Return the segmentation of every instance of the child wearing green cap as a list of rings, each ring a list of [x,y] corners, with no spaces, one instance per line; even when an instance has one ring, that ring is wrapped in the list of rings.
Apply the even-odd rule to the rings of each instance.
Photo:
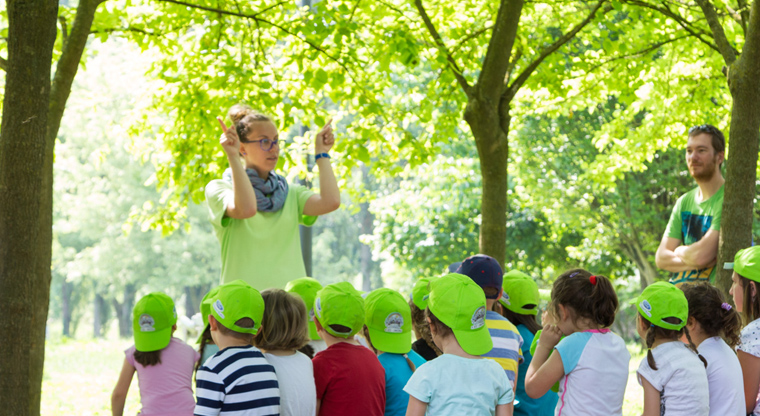
[[[450,274],[431,281],[431,289],[426,312],[433,339],[444,354],[417,369],[403,389],[410,395],[406,416],[439,415],[512,415],[511,403],[514,398],[512,386],[506,374],[497,363],[481,356],[493,347],[491,336],[485,324],[486,300],[482,289],[472,280],[466,276],[458,274]]]
[[[400,293],[388,288],[380,288],[369,293],[365,299],[365,324],[363,328],[363,333],[370,346],[375,352],[385,371],[385,387],[386,395],[385,416],[404,416],[410,396],[402,390],[416,369],[426,362],[421,356],[411,350],[411,309]]]
[[[534,399],[545,395],[555,383],[560,381],[559,396],[555,412],[560,415],[622,416],[622,407],[627,382],[630,356],[623,339],[608,328],[614,323],[618,302],[614,287],[606,277],[594,275],[584,269],[574,269],[561,274],[555,281],[552,289],[550,306],[555,324],[545,325],[526,375],[525,385],[526,393]]]
[[[308,310],[308,329],[310,340],[308,344],[299,350],[311,358],[317,353],[327,348],[325,341],[321,339],[316,329],[314,318],[314,312],[313,307],[317,292],[323,288],[320,282],[313,278],[309,277],[298,278],[287,283],[285,290],[301,298],[305,304]]]
[[[271,415],[280,413],[280,391],[274,368],[266,359],[259,349],[251,345],[253,337],[261,328],[264,306],[263,298],[258,291],[245,283],[236,281],[220,286],[218,292],[211,299],[211,313],[208,318],[212,338],[220,350],[206,361],[196,374],[196,391],[197,401],[194,414],[200,416],[211,416],[223,414]]]
[[[312,362],[310,358],[298,350],[308,343],[306,306],[302,300],[297,296],[280,289],[268,289],[262,292],[265,307],[263,318],[262,328],[254,338],[254,344],[263,352],[266,359],[274,366],[280,390],[280,416],[290,416],[314,415],[316,410],[316,394]]]
[[[758,285],[760,281],[760,246],[753,246],[736,252],[734,263],[734,272],[732,278],[733,283],[730,289],[737,311],[741,314],[744,326],[741,332],[741,339],[736,351],[743,371],[745,404],[746,412],[755,415],[760,415],[760,369],[760,296],[758,296]]]
[[[375,355],[355,340],[353,336],[362,329],[364,322],[364,300],[359,292],[348,282],[341,282],[326,286],[318,292],[314,302],[315,322],[319,334],[329,347],[314,357],[313,363],[317,396],[317,414],[325,416],[382,416],[385,408],[385,378],[383,368]]]
[[[637,321],[637,331],[648,347],[647,356],[641,363],[637,372],[638,380],[644,390],[644,416],[673,416],[677,415],[708,416],[710,412],[709,405],[709,392],[706,369],[707,363],[697,351],[686,328],[688,317],[688,302],[683,292],[674,285],[666,282],[657,282],[645,288],[636,301],[639,317]],[[679,341],[683,334],[687,337],[688,344]]]
[[[412,295],[408,303],[410,307],[413,330],[415,335],[416,340],[412,344],[412,349],[424,359],[430,361],[443,354],[434,343],[431,336],[430,329],[425,316],[425,310],[427,307],[427,300],[430,290],[430,282],[431,278],[423,277],[416,281],[413,287]]]
[[[218,291],[218,286],[211,289],[203,298],[200,305],[200,312],[201,318],[204,324],[204,328],[201,333],[197,341],[199,347],[198,351],[201,357],[201,358],[196,364],[195,372],[199,369],[207,359],[217,353],[219,349],[214,342],[211,336],[210,328],[208,322],[208,317],[211,312],[211,299],[215,296]]]
[[[172,335],[176,329],[177,316],[172,299],[162,293],[157,292],[148,294],[139,300],[133,310],[133,329],[135,344],[125,351],[126,357],[117,383],[111,398],[112,415],[122,416],[125,402],[134,373],[137,372],[142,407],[140,411],[140,415],[192,415],[194,406],[194,400],[192,390],[192,374],[195,363],[199,358],[199,354],[191,347]]]
[[[519,364],[517,382],[515,393],[514,414],[521,416],[553,416],[558,397],[555,391],[550,391],[536,399],[529,397],[525,390],[525,378],[532,359],[531,349],[537,332],[542,328],[536,321],[536,316],[538,312],[539,296],[538,285],[529,275],[517,270],[513,270],[505,274],[503,281],[503,292],[498,304],[502,315],[514,325],[523,339],[521,350],[523,361]]]

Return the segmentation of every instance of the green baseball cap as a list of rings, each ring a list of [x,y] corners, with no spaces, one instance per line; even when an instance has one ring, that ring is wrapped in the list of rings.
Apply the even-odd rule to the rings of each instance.
[[[411,334],[412,328],[410,307],[401,294],[389,288],[381,288],[371,291],[364,300],[365,304],[365,325],[367,326],[372,344],[378,350],[391,353],[406,354],[411,350]]]
[[[199,336],[196,343],[201,343],[203,334],[208,326],[208,317],[211,313],[211,300],[218,292],[219,288],[218,286],[211,289],[203,298],[199,306],[201,317],[204,327]]]
[[[515,313],[523,315],[537,315],[538,311],[539,297],[539,291],[536,282],[527,274],[517,270],[513,270],[505,274],[503,281],[503,295],[498,301],[507,309]]]
[[[310,338],[313,340],[319,340],[320,338],[317,332],[316,326],[314,322],[314,301],[318,291],[322,289],[323,287],[320,282],[313,278],[309,277],[298,278],[287,283],[285,290],[290,293],[297,295],[303,300],[307,307],[308,311],[308,325]]]
[[[210,300],[211,306],[211,314],[218,321],[227,328],[233,331],[241,333],[256,334],[260,327],[264,311],[264,302],[260,292],[241,280],[237,280],[232,282],[219,286],[216,295],[212,296]],[[249,318],[253,320],[254,324],[253,328],[245,328],[235,325],[237,321],[244,318]]]
[[[155,292],[144,296],[138,301],[133,310],[133,329],[136,351],[147,352],[160,350],[168,346],[170,342],[172,333],[172,327],[176,324],[177,318],[176,310],[173,300],[165,294],[160,292]]]
[[[433,279],[428,277],[424,277],[417,280],[413,286],[412,295],[412,300],[415,305],[421,310],[425,310],[427,306],[427,301],[430,291],[430,281]]]
[[[760,246],[754,246],[737,251],[734,262],[734,269],[739,275],[756,282],[760,282]]]
[[[491,336],[485,324],[486,308],[486,301],[483,289],[470,278],[460,274],[452,273],[432,281],[430,295],[428,299],[428,308],[439,320],[451,328],[458,342],[465,352],[474,355],[482,355],[490,351],[493,347]]]
[[[314,308],[315,316],[325,330],[332,335],[341,338],[347,338],[356,334],[362,327],[364,323],[364,300],[361,294],[348,282],[340,282],[326,286],[318,292],[314,302]],[[340,325],[350,328],[350,332],[341,333],[330,328],[330,325]]]
[[[678,288],[673,284],[665,282],[656,282],[651,285],[647,286],[637,299],[637,310],[652,324],[659,327],[672,330],[680,330],[686,325],[688,317],[688,303],[683,291]],[[663,319],[673,317],[681,320],[680,324],[675,324],[667,322]]]

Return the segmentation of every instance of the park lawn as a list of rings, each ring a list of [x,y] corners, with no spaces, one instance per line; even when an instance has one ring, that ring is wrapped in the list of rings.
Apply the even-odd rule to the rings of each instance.
[[[94,415],[101,416],[110,415],[110,396],[117,380],[124,360],[124,350],[131,345],[131,340],[89,340],[55,339],[46,341],[45,369],[43,378],[41,412],[42,416],[77,415],[85,416]],[[636,379],[636,370],[644,355],[638,344],[632,344],[628,346],[632,356],[623,412],[624,416],[640,416],[642,411],[643,392]],[[136,415],[140,408],[138,382],[135,374],[127,399],[124,415]]]

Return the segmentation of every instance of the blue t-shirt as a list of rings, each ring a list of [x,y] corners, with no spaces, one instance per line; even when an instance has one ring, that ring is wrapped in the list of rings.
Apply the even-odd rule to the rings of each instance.
[[[386,395],[385,416],[405,416],[410,396],[403,389],[406,384],[413,373],[406,360],[402,354],[386,353],[382,353],[377,357],[385,371],[385,381]],[[407,355],[418,370],[427,361],[414,351],[410,351]]]
[[[404,388],[405,392],[428,405],[425,415],[446,416],[483,416],[495,414],[496,406],[511,403],[514,397],[512,385],[503,369],[495,362],[489,359],[472,359],[449,354],[444,354],[417,369]]]
[[[514,405],[514,416],[553,416],[558,399],[558,394],[550,390],[543,396],[537,399],[530,398],[525,391],[525,384],[526,374],[532,360],[532,356],[530,352],[530,347],[533,341],[534,335],[525,325],[517,325],[517,328],[524,341],[521,348],[523,360],[518,369],[518,383],[516,389],[516,397]]]

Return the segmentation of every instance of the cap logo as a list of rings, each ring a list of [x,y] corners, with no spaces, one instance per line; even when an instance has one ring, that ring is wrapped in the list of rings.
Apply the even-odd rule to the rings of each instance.
[[[505,292],[504,292],[501,298],[501,301],[508,305],[511,305],[510,299],[509,295]]]
[[[321,298],[317,298],[315,302],[315,305],[313,310],[316,316],[317,316],[321,317],[322,315]]]
[[[473,314],[471,320],[472,324],[471,329],[479,329],[485,325],[485,320],[486,310],[484,306],[480,306]]]
[[[154,332],[155,330],[155,326],[154,328],[155,322],[153,318],[153,317],[147,314],[144,314],[140,316],[139,321],[140,331],[143,332]]]
[[[649,317],[653,316],[652,315],[652,307],[650,303],[646,300],[642,300],[640,304],[642,311]]]
[[[404,323],[404,320],[400,313],[396,312],[393,312],[386,317],[385,322],[385,332],[392,333],[402,333],[402,327]]]
[[[220,300],[216,300],[216,302],[214,302],[213,307],[214,309],[221,318],[225,319],[224,310],[224,308],[222,303]]]

